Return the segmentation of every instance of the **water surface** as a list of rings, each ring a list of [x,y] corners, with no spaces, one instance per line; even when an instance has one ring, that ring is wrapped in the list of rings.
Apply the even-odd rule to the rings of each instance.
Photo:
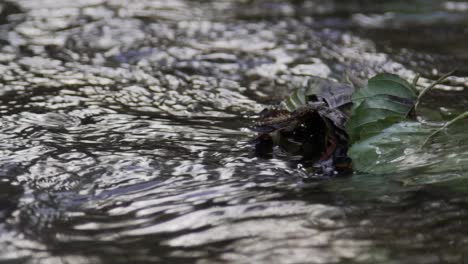
[[[395,162],[397,169],[392,174],[356,174],[326,179],[311,175],[285,157],[265,158],[255,156],[248,142],[254,135],[247,129],[259,111],[266,105],[277,101],[313,76],[342,80],[347,72],[366,79],[378,72],[392,72],[409,79],[421,72],[420,87],[425,86],[444,72],[456,69],[455,76],[429,94],[422,106],[421,118],[427,122],[440,122],[468,110],[468,48],[468,3],[456,1],[244,1],[227,0],[221,1],[19,0],[0,3],[0,246],[0,259],[14,263],[350,263],[462,263],[468,260],[468,205],[468,153],[466,121],[462,121],[421,153],[408,152]]]

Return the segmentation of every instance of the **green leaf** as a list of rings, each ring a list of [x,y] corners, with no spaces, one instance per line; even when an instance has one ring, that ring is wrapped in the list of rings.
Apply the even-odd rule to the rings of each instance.
[[[396,172],[403,168],[408,169],[416,166],[417,161],[407,167],[409,160],[403,161],[399,160],[405,156],[405,151],[409,155],[417,152],[420,146],[419,142],[432,132],[433,128],[428,128],[417,122],[400,122],[392,125],[382,130],[377,134],[355,143],[351,146],[348,152],[349,157],[353,160],[353,168],[358,171],[363,172],[370,172],[378,174]],[[424,157],[420,157],[418,161],[424,161]]]
[[[467,123],[459,118],[457,123],[453,123],[448,127],[444,126],[444,133],[433,133],[441,129],[432,127],[416,122],[404,122],[395,124],[385,129],[378,134],[356,143],[351,146],[348,152],[349,157],[353,160],[353,167],[355,171],[362,173],[370,173],[374,178],[381,179],[390,177],[395,181],[399,181],[404,187],[425,185],[429,184],[441,186],[459,191],[468,192],[468,188],[459,184],[468,182],[468,145],[464,144],[468,139],[468,135],[465,131]],[[420,149],[421,144],[429,135],[433,135],[433,142]],[[384,173],[386,177],[374,177]]]
[[[390,117],[392,116],[385,118],[376,122],[369,123],[362,126],[360,131],[359,138],[367,138],[380,134],[386,128],[390,125],[396,123],[400,121],[400,118],[396,117]]]
[[[360,141],[377,134],[386,128],[396,123],[406,120],[414,105],[417,98],[417,92],[413,85],[409,83],[405,80],[395,75],[389,74],[379,74],[370,79],[367,86],[355,92],[352,97],[353,107],[351,116],[346,125],[346,129],[350,137],[352,143]]]
[[[385,128],[393,124],[404,120],[404,115],[399,114],[398,112],[381,108],[373,108],[371,103],[364,101],[353,112],[351,117],[347,123],[346,128],[350,137],[352,143],[366,138],[361,135],[365,135],[368,128],[371,127],[372,129],[372,133],[380,133],[376,128],[380,128],[380,132]]]
[[[379,74],[370,79],[366,88],[361,89],[354,93],[352,98],[353,102],[357,106],[363,101],[372,97],[376,95],[386,95],[414,100],[417,98],[417,91],[414,86],[405,80],[396,75],[383,73],[385,74]]]

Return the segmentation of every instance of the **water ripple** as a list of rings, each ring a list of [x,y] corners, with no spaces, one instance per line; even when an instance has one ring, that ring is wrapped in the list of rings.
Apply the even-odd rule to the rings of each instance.
[[[427,97],[421,108],[424,120],[442,120],[466,110],[466,48],[460,46],[467,37],[456,29],[463,26],[466,9],[462,3],[434,0],[421,6],[420,1],[370,3],[331,1],[214,1],[34,0],[0,2],[0,233],[0,259],[18,263],[127,263],[131,262],[198,263],[391,263],[437,263],[436,259],[459,264],[466,248],[466,198],[466,180],[455,172],[466,169],[466,153],[463,130],[454,130],[451,144],[433,144],[425,156],[408,150],[400,159],[401,170],[385,177],[357,174],[353,176],[320,181],[286,157],[268,158],[255,156],[248,142],[254,135],[246,129],[252,122],[252,118],[268,104],[276,102],[314,76],[340,80],[349,72],[363,79],[382,71],[399,74],[409,79],[422,72],[418,85],[424,87],[446,68],[461,65],[457,74]],[[438,20],[455,25],[440,38]],[[402,49],[399,44],[403,38],[411,48]],[[454,164],[452,171],[437,164]],[[406,32],[408,25],[416,28],[410,35]],[[445,38],[450,41],[452,49],[446,48]],[[421,13],[414,13],[416,3]]]

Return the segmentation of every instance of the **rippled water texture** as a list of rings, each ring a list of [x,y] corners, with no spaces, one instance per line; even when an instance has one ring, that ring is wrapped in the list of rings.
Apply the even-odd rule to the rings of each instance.
[[[11,263],[223,263],[227,261],[233,263],[461,263],[468,261],[468,187],[468,146],[464,120],[441,142],[435,142],[423,153],[408,152],[397,161],[398,169],[391,175],[361,174],[324,180],[310,175],[283,157],[257,158],[248,144],[253,135],[247,129],[255,116],[265,105],[275,102],[304,82],[309,75],[341,80],[348,71],[364,79],[384,70],[410,78],[421,72],[420,86],[426,85],[441,73],[457,69],[449,83],[430,93],[422,106],[422,118],[427,122],[440,122],[468,109],[468,47],[468,3],[455,1],[294,1],[70,0],[18,0],[0,3],[0,256]]]

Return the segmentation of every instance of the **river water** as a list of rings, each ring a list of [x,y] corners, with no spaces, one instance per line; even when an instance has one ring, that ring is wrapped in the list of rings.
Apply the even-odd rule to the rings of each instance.
[[[391,174],[363,174],[323,178],[311,175],[284,157],[257,157],[248,142],[254,135],[248,129],[259,111],[291,92],[310,75],[340,80],[348,73],[367,79],[378,72],[392,72],[409,79],[420,73],[421,87],[448,71],[457,70],[448,83],[429,93],[421,108],[423,122],[440,122],[468,110],[468,16],[468,2],[435,0],[377,1],[299,1],[227,0],[217,1],[147,0],[17,0],[0,3],[0,259],[11,263],[383,263],[464,263],[468,261],[468,147],[464,121],[441,143],[434,143],[425,153],[409,154],[398,161],[399,169]]]

